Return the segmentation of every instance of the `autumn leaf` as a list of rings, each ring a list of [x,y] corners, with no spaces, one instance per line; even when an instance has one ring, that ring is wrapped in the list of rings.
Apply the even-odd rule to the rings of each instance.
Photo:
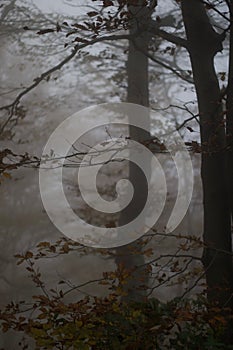
[[[92,12],[88,12],[87,14],[89,17],[93,17],[98,15],[98,12],[94,11],[90,11]]]
[[[75,40],[76,42],[87,43],[88,41],[88,40],[78,37],[76,37]]]
[[[12,178],[10,173],[4,172],[3,175],[5,178],[11,179]]]
[[[221,81],[225,81],[226,79],[226,72],[219,72],[219,74]]]
[[[69,32],[66,34],[66,37],[68,37],[73,34],[77,33],[77,31],[75,30],[73,30]]]
[[[38,35],[43,35],[49,33],[56,31],[55,30],[51,28],[47,28],[49,29],[43,29],[37,32]]]
[[[25,255],[25,259],[29,259],[33,257],[33,253],[31,251],[27,251]]]
[[[106,7],[113,6],[113,4],[114,6],[113,1],[108,0],[104,0],[103,2],[103,6]]]
[[[191,127],[187,127],[187,128],[190,132],[194,132],[194,131]]]
[[[85,26],[82,24],[75,23],[73,24],[72,25],[72,26],[78,29],[85,30],[87,30],[86,26]]]
[[[44,241],[37,244],[38,249],[39,248],[41,248],[50,247],[50,243],[46,241]]]

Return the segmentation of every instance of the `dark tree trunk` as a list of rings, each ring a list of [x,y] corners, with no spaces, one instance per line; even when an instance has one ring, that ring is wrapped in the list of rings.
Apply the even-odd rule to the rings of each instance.
[[[182,0],[182,10],[188,43],[188,47],[193,71],[194,80],[198,102],[201,129],[202,159],[201,172],[203,188],[204,224],[204,233],[203,235],[205,246],[203,257],[203,263],[206,271],[207,289],[207,294],[209,301],[226,307],[232,305],[233,279],[232,259],[231,254],[232,250],[231,243],[231,223],[229,202],[228,201],[226,167],[226,158],[225,143],[226,141],[221,100],[221,94],[214,66],[214,58],[217,52],[221,50],[222,46],[222,37],[214,31],[211,25],[202,1],[198,0]]]
[[[227,145],[227,164],[228,184],[229,202],[230,202],[232,222],[233,220],[233,0],[230,3],[230,8],[231,12],[230,17],[231,24],[230,31],[230,37],[229,60],[229,65],[228,80],[227,91],[226,98],[227,96],[226,105],[226,123]]]
[[[129,42],[129,48],[127,64],[127,75],[128,79],[127,96],[127,102],[141,105],[147,107],[149,106],[149,92],[148,69],[148,58],[143,52],[147,52],[149,37],[144,31],[145,27],[148,22],[149,11],[142,5],[142,8],[130,6],[129,9],[134,16],[131,27],[131,34],[141,31],[141,34],[136,36],[133,40]],[[144,257],[141,250],[140,240],[136,242],[117,249],[117,253],[115,261],[118,266],[122,266],[132,272],[131,277],[126,284],[122,286],[125,294],[122,300],[127,301],[144,301],[146,298],[146,289],[140,288],[148,285],[148,273],[146,267],[138,269],[137,266],[145,264]],[[119,225],[123,225],[133,220],[142,210],[147,199],[147,184],[143,173],[134,163],[130,162],[129,167],[129,180],[133,186],[134,190],[134,196],[133,200],[128,207],[123,210],[120,216]],[[136,141],[141,142],[149,139],[150,133],[132,126],[130,126],[129,131],[130,138]],[[148,112],[147,116],[143,115],[144,121],[145,129],[149,130],[150,122],[150,117]],[[144,168],[150,169],[150,159],[145,159]],[[128,122],[131,124],[130,117]],[[141,4],[141,0],[137,1]]]

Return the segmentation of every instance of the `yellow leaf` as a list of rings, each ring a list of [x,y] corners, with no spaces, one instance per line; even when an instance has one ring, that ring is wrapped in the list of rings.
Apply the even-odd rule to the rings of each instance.
[[[4,172],[3,175],[5,178],[11,179],[12,178],[10,173]]]
[[[81,327],[83,326],[83,322],[81,320],[77,320],[75,323],[76,326],[80,328]]]

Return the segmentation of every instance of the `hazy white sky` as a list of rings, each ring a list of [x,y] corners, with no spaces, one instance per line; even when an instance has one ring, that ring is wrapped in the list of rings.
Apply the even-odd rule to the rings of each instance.
[[[89,1],[79,0],[33,0],[31,1],[40,9],[45,12],[54,12],[59,13],[75,16],[75,15],[79,15],[86,12],[85,4]]]

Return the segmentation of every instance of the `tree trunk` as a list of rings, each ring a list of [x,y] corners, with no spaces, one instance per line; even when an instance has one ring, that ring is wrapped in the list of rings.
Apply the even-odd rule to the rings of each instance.
[[[148,69],[148,57],[142,53],[148,50],[148,46],[149,36],[142,30],[142,34],[136,36],[133,40],[129,42],[129,48],[127,64],[127,74],[128,78],[127,93],[127,102],[141,105],[149,107],[149,92]],[[125,294],[122,298],[123,301],[145,301],[146,297],[146,287],[148,284],[148,273],[146,267],[138,269],[137,266],[145,264],[144,257],[142,253],[142,248],[139,241],[138,241],[117,249],[115,262],[118,266],[122,266],[129,271],[131,271],[131,277],[122,287]],[[147,183],[142,171],[133,163],[129,162],[129,180],[133,186],[134,190],[134,196],[132,201],[121,213],[119,221],[120,226],[132,221],[142,211],[147,199]],[[136,7],[130,6],[129,10],[134,16],[130,30],[131,34],[136,33],[140,27],[144,28],[148,22],[148,15],[149,11],[142,5],[141,7],[137,6]],[[141,142],[149,139],[150,133],[133,126],[129,126],[129,133],[130,138],[136,141]],[[150,122],[149,112],[146,116],[142,115],[145,129],[149,130]],[[145,159],[144,165],[144,169],[150,167],[150,159]],[[131,121],[129,116],[129,124],[131,125]],[[144,290],[140,286],[145,286]]]
[[[228,186],[229,199],[231,210],[231,216],[233,222],[233,1],[231,0],[230,5],[231,12],[230,17],[231,26],[230,29],[230,36],[229,59],[229,63],[228,80],[227,91],[226,98],[227,96],[226,105],[226,123],[227,145],[227,164]]]
[[[221,101],[221,94],[214,66],[214,57],[218,51],[221,51],[223,38],[213,30],[202,1],[198,0],[182,0],[182,10],[193,74],[198,102],[201,132],[202,154],[202,159],[201,172],[203,188],[204,224],[204,232],[203,236],[205,247],[203,257],[203,263],[206,271],[207,291],[207,295],[210,302],[218,303],[222,307],[232,306],[233,278],[232,259],[231,255],[232,250],[231,243],[231,223],[227,189],[225,138],[225,131],[223,119],[223,113]]]

